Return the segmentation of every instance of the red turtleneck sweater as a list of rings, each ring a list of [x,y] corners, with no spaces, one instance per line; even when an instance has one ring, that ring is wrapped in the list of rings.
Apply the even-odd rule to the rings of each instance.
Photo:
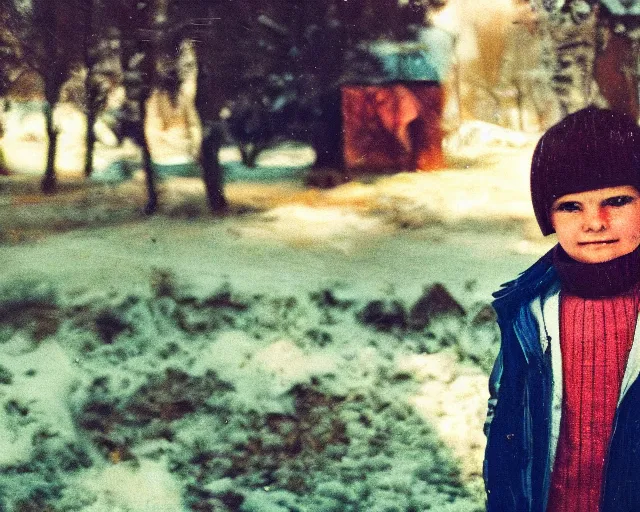
[[[561,295],[560,310],[560,341],[562,357],[563,383],[563,399],[561,423],[555,462],[552,474],[550,494],[547,512],[596,512],[599,508],[605,460],[622,381],[633,339],[638,311],[639,295],[637,286],[633,292],[615,297],[589,300],[570,295]]]

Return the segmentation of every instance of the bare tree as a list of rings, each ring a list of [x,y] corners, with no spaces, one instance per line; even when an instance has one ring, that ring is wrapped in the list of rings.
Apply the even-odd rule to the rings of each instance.
[[[46,167],[41,189],[46,193],[54,193],[56,185],[55,163],[58,131],[54,124],[53,111],[59,99],[62,86],[67,79],[73,66],[80,61],[82,42],[77,26],[81,23],[76,14],[81,11],[82,5],[79,0],[33,0],[27,28],[30,38],[26,40],[29,47],[25,55],[30,65],[43,76],[45,101],[44,110],[48,143]]]
[[[532,6],[539,14],[542,37],[547,41],[550,52],[547,61],[552,73],[553,86],[565,115],[592,102],[605,104],[614,109],[626,112],[636,118],[640,115],[640,106],[638,97],[640,54],[640,16],[636,15],[639,2],[635,0],[621,2],[615,0],[529,0]]]
[[[83,18],[77,15],[82,12],[84,4],[83,0],[33,0],[27,3],[14,0],[8,0],[4,5],[8,23],[5,28],[14,40],[19,41],[19,59],[21,64],[30,68],[42,77],[44,84],[44,111],[48,144],[46,167],[41,186],[44,193],[52,193],[56,187],[55,163],[57,144],[57,132],[53,118],[53,110],[59,99],[62,86],[69,76],[72,67],[81,61],[82,35]]]
[[[96,139],[94,128],[97,116],[99,106],[97,101],[99,94],[98,85],[95,74],[98,54],[96,40],[96,35],[94,32],[94,23],[96,7],[96,0],[86,0],[84,15],[84,34],[83,57],[86,73],[84,86],[85,89],[86,129],[84,175],[89,177],[93,169],[93,162],[94,150]]]
[[[146,104],[152,89],[155,78],[156,56],[166,32],[168,0],[115,0],[114,22],[121,35],[121,63],[126,97],[120,127],[121,134],[129,137],[141,148],[148,198],[145,212],[150,215],[157,210],[158,202],[154,170],[144,125],[146,114]]]
[[[256,52],[255,41],[250,35],[252,29],[248,23],[259,7],[255,0],[243,2],[210,2],[206,0],[172,0],[169,8],[170,32],[166,33],[166,47],[177,47],[182,40],[192,40],[196,56],[197,74],[196,108],[202,125],[202,139],[200,159],[203,180],[206,188],[208,204],[213,213],[223,213],[228,206],[224,194],[224,170],[220,164],[218,152],[224,140],[225,126],[219,114],[230,98],[236,98],[242,87],[244,74],[256,72],[254,64]]]
[[[22,47],[18,38],[18,31],[16,25],[16,14],[12,4],[3,2],[0,6],[0,97],[4,97],[9,90],[13,82],[24,68]]]

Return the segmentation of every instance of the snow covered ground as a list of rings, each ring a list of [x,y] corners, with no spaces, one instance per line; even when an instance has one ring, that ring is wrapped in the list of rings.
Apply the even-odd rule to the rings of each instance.
[[[357,180],[331,190],[308,189],[303,183],[309,149],[292,145],[265,154],[260,171],[242,169],[230,147],[222,155],[230,170],[226,191],[234,214],[215,219],[207,216],[203,187],[197,178],[167,178],[161,186],[161,211],[155,218],[143,218],[144,182],[138,174],[126,182],[83,184],[72,167],[63,173],[59,195],[44,199],[37,191],[37,177],[24,174],[0,178],[0,466],[0,510],[45,510],[95,512],[198,511],[312,512],[345,511],[482,511],[481,467],[487,372],[497,349],[497,334],[489,304],[491,291],[523,270],[554,243],[538,234],[528,199],[528,164],[534,139],[476,123],[447,142],[452,169],[431,173],[408,173]],[[14,146],[13,166],[32,160]]]

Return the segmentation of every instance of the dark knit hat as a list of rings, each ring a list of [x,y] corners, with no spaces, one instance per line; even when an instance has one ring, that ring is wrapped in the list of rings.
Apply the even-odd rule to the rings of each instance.
[[[594,107],[587,107],[568,116],[545,132],[534,150],[531,169],[531,193],[534,212],[543,235],[549,235],[555,231],[551,223],[551,207],[554,201],[564,195],[617,186],[631,185],[640,190],[640,128],[632,118],[625,114]]]

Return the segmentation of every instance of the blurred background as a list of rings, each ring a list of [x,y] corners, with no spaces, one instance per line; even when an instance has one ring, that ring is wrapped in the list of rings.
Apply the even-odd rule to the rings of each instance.
[[[490,295],[555,245],[554,237],[541,237],[529,201],[530,156],[541,133],[566,115],[592,103],[638,116],[640,3],[630,0],[135,0],[4,0],[0,5],[0,437],[0,511],[156,512],[160,511],[337,512],[479,511],[485,509],[481,474],[487,378],[500,342]]]

